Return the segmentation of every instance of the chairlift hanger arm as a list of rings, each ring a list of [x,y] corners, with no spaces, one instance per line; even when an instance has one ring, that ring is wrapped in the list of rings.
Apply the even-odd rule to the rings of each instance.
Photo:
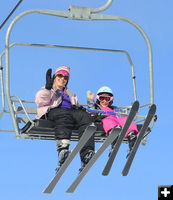
[[[35,13],[57,16],[67,18],[85,20],[120,20],[125,21],[129,23],[135,27],[141,33],[147,44],[149,56],[149,66],[150,86],[150,102],[152,105],[154,100],[153,89],[153,78],[152,59],[152,54],[150,42],[147,36],[141,27],[132,21],[128,19],[123,17],[107,15],[93,14],[91,13],[91,9],[87,8],[86,12],[84,13],[85,15],[81,17],[79,13],[82,13],[80,9],[77,10],[77,19],[75,16],[71,15],[70,11],[59,11],[40,9],[32,9],[24,12],[19,15],[13,20],[8,28],[6,35],[5,44],[5,56],[6,72],[6,76],[5,74],[6,80],[6,95],[8,104],[12,119],[15,131],[17,133],[19,132],[17,124],[15,120],[15,114],[12,107],[12,103],[10,98],[9,79],[9,42],[10,34],[14,25],[19,19],[28,14]],[[108,3],[106,7],[110,4]],[[109,1],[107,2],[111,2],[113,1]],[[75,13],[76,12],[72,13],[75,14]]]
[[[71,12],[75,10],[75,14],[76,13],[79,11],[83,11],[79,13],[81,14],[79,15],[83,16],[84,12],[88,11],[89,15],[95,13],[101,12],[109,8],[111,5],[113,1],[114,0],[108,0],[106,4],[101,7],[97,8],[80,7],[78,6],[71,6],[69,7],[69,11]]]
[[[106,4],[101,7],[97,8],[91,8],[91,13],[95,13],[103,11],[109,8],[111,5],[113,1],[114,0],[108,0]]]

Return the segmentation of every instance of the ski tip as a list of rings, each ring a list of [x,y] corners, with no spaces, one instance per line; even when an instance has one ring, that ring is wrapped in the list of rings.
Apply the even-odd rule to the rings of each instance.
[[[70,188],[69,187],[66,191],[66,193],[73,193],[75,191],[73,190]]]
[[[136,112],[139,108],[139,101],[137,100],[133,103],[132,107]]]
[[[129,172],[129,168],[128,170],[123,169],[122,174],[121,172],[121,176],[127,176]]]
[[[109,174],[103,171],[102,174],[103,176],[107,176]]]
[[[149,112],[153,114],[154,113],[156,112],[156,105],[154,104],[152,104],[150,108],[150,111]]]
[[[50,194],[52,192],[50,192],[45,189],[43,192],[45,194]]]
[[[137,100],[136,99],[134,103],[139,104],[139,101]]]

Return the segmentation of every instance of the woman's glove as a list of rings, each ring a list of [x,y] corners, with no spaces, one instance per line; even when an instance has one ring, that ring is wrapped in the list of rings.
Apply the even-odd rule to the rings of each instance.
[[[45,88],[49,90],[51,90],[52,89],[55,77],[55,75],[53,75],[53,78],[51,74],[52,74],[52,69],[51,68],[47,70],[46,75],[46,83]]]

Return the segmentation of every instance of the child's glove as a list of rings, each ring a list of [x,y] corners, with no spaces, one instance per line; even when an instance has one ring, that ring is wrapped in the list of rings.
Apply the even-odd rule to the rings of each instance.
[[[92,113],[92,116],[91,114],[93,122],[101,122],[102,120],[103,119],[108,116],[103,115],[98,114],[100,113]]]
[[[87,104],[92,105],[90,104],[94,104],[94,100],[95,94],[90,91],[87,91]]]

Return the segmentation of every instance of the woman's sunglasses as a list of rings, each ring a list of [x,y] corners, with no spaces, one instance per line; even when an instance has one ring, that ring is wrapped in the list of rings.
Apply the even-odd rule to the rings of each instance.
[[[62,74],[57,74],[56,76],[59,78],[64,78],[66,80],[70,79],[69,78],[69,77]]]
[[[101,96],[97,95],[97,99],[100,101],[104,101],[108,102],[113,101],[113,97],[109,96],[103,96],[99,95]]]

